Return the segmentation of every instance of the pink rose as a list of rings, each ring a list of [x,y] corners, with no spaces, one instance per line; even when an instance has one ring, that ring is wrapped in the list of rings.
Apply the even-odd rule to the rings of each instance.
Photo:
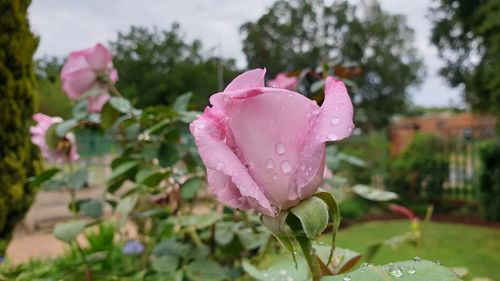
[[[285,73],[281,72],[273,79],[268,81],[268,85],[271,87],[280,88],[290,90],[296,90],[297,85],[298,81],[297,77],[290,77]]]
[[[64,120],[59,117],[51,117],[41,113],[37,113],[33,115],[33,119],[37,122],[36,126],[32,126],[30,129],[32,143],[36,145],[40,148],[42,155],[46,160],[57,163],[63,163],[75,161],[79,158],[76,147],[74,135],[68,132],[65,137],[59,140],[55,149],[49,147],[46,141],[46,134],[49,128],[54,124],[62,122]]]
[[[353,107],[345,85],[331,77],[326,78],[325,91],[325,101],[321,107],[301,94],[283,89],[264,87],[265,69],[256,69],[247,72],[234,79],[223,92],[214,94],[210,98],[211,107],[207,107],[202,115],[189,125],[202,159],[206,167],[209,186],[221,202],[241,210],[255,209],[266,215],[275,216],[282,210],[286,210],[315,193],[322,183],[325,164],[325,142],[340,140],[350,136],[353,129]]]
[[[64,90],[70,99],[77,100],[85,93],[92,89],[97,89],[98,95],[87,97],[88,105],[89,112],[100,112],[102,107],[109,98],[108,89],[108,82],[115,83],[118,79],[118,75],[117,71],[113,66],[111,53],[106,47],[98,43],[95,47],[70,53],[66,63],[63,67],[61,73],[61,78]]]

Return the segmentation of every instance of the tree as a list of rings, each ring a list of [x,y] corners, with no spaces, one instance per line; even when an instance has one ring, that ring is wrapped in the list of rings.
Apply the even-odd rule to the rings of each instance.
[[[380,5],[376,0],[363,2],[358,6],[351,5],[346,1],[336,1],[330,5],[321,0],[287,1],[279,0],[264,15],[255,22],[248,22],[241,26],[241,31],[244,35],[243,48],[250,68],[266,66],[271,76],[281,71],[290,71],[311,68],[336,60],[342,65],[361,65],[364,75],[352,79],[357,86],[351,87],[350,92],[357,107],[357,119],[368,127],[381,128],[388,123],[392,114],[403,111],[407,104],[409,87],[418,85],[423,75],[422,61],[414,47],[414,32],[407,24],[404,16],[389,14],[381,9]]]
[[[22,218],[32,202],[35,192],[27,183],[27,179],[34,175],[40,164],[38,152],[31,143],[29,129],[36,104],[34,88],[35,84],[35,76],[33,71],[32,58],[37,46],[38,41],[31,32],[27,16],[27,10],[31,0],[0,0],[0,8],[2,12],[0,18],[0,145],[0,256],[4,254],[7,244],[10,239],[16,223]]]
[[[219,58],[211,56],[207,58],[202,55],[202,43],[196,40],[189,43],[185,42],[180,33],[180,26],[175,23],[169,31],[150,30],[142,27],[133,27],[126,33],[119,33],[117,40],[111,43],[111,47],[114,54],[114,63],[119,72],[119,80],[117,86],[123,91],[124,95],[135,101],[138,107],[144,107],[149,105],[170,104],[180,95],[189,91],[194,92],[192,103],[196,108],[201,108],[207,104],[208,96],[219,90],[218,77]],[[224,68],[223,76],[228,80],[236,75],[234,68],[234,61],[222,60]]]
[[[474,110],[500,115],[500,68],[500,0],[439,0],[437,6],[431,9],[431,17],[434,25],[432,31],[431,41],[439,50],[439,55],[445,60],[446,64],[440,72],[449,82],[452,87],[463,87],[466,101],[471,105]]]

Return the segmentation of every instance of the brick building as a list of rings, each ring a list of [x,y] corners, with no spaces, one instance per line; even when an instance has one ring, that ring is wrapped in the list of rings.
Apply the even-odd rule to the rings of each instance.
[[[389,135],[391,146],[391,155],[396,155],[402,152],[411,141],[416,133],[422,133],[438,135],[446,139],[473,139],[488,138],[495,135],[496,121],[495,117],[482,115],[478,115],[467,112],[457,114],[447,113],[438,113],[415,117],[404,117],[395,119],[392,123],[389,129]]]

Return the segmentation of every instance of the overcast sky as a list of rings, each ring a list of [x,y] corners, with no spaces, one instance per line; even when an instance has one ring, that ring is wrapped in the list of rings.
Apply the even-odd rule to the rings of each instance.
[[[127,31],[130,25],[153,26],[168,29],[173,22],[179,22],[187,40],[200,39],[207,50],[221,44],[224,56],[235,58],[242,69],[247,64],[241,49],[241,37],[238,30],[242,23],[259,18],[275,0],[107,0],[33,0],[29,11],[32,28],[42,39],[35,56],[40,57],[46,55],[65,56],[71,51],[93,46],[97,42],[105,43],[115,39],[118,31]],[[416,32],[416,45],[425,60],[428,74],[422,86],[412,91],[412,99],[415,104],[426,106],[446,106],[452,104],[462,104],[462,97],[457,89],[451,89],[442,78],[438,76],[437,71],[442,64],[437,55],[437,51],[429,42],[431,24],[426,18],[427,11],[432,0],[379,0],[384,8],[392,13],[405,14],[408,19],[408,23]]]

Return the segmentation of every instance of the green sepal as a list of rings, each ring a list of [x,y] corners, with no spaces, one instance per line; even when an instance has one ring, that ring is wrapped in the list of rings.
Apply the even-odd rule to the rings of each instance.
[[[317,192],[313,196],[318,198],[324,201],[330,210],[330,216],[332,220],[332,241],[330,254],[327,261],[326,265],[330,264],[334,253],[335,247],[336,234],[337,234],[340,224],[340,211],[336,200],[333,194],[321,189]]]
[[[263,214],[260,218],[261,223],[272,233],[291,254],[296,266],[297,266],[296,255],[296,250],[293,244],[295,237],[292,230],[286,221],[289,213],[288,211],[281,211],[276,217],[272,217],[264,215]]]
[[[328,205],[322,199],[315,197],[310,197],[291,209],[290,212],[297,217],[300,221],[303,230],[307,238],[314,239],[320,235],[327,228],[329,216],[328,211]]]

